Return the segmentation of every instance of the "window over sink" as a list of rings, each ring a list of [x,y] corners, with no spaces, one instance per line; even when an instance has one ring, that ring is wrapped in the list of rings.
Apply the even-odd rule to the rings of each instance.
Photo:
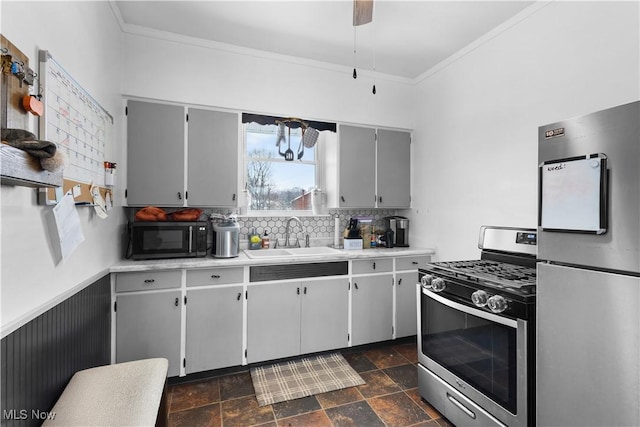
[[[313,189],[322,187],[323,170],[319,146],[326,143],[327,134],[335,134],[335,124],[280,118],[268,116],[243,115],[243,182],[246,199],[247,214],[259,214],[300,213],[311,212],[311,195]],[[310,144],[308,136],[304,138],[306,132],[314,132],[317,137]]]

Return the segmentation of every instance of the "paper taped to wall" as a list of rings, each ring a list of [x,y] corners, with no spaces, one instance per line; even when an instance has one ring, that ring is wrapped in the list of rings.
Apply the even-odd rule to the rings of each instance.
[[[56,224],[61,251],[62,259],[65,260],[85,239],[82,230],[79,216],[76,209],[75,202],[72,192],[67,192],[60,202],[53,208],[53,212]]]

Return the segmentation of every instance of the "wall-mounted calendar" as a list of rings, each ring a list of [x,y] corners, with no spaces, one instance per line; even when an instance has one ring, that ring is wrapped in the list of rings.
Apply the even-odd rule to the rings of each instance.
[[[104,186],[105,174],[104,163],[111,155],[113,119],[111,115],[46,51],[40,51],[40,60],[39,79],[43,97],[44,113],[40,122],[40,139],[54,142],[69,157],[69,164],[63,171],[64,179],[87,184],[92,183],[98,186]]]

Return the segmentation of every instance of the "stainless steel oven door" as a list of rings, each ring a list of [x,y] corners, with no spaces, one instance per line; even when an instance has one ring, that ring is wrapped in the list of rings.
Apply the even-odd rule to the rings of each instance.
[[[509,426],[527,426],[527,321],[519,319],[515,320],[454,301],[417,285],[418,321],[418,356],[420,364],[503,423]]]

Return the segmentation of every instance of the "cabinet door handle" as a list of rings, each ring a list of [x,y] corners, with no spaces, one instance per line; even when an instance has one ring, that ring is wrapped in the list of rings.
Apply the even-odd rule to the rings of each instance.
[[[398,283],[398,285],[401,285],[402,279],[403,278],[399,278]]]
[[[341,200],[342,202],[346,202],[345,198],[343,197],[345,196],[341,196]]]
[[[416,261],[412,261],[413,266],[414,265],[418,265],[419,263]]]
[[[236,199],[236,193],[233,193],[232,197],[232,201],[235,201]]]
[[[354,286],[357,291],[359,288],[356,282],[354,282]]]
[[[382,198],[380,195],[378,200],[380,204],[381,202],[382,204]]]
[[[300,289],[298,286],[297,291],[297,295],[300,295]]]
[[[178,192],[177,195],[178,200],[182,200],[182,196],[181,192]]]
[[[179,297],[178,299],[176,296],[175,301],[174,303],[177,308],[179,305]]]
[[[241,297],[241,292],[239,292],[237,296],[237,301],[240,301]]]
[[[155,279],[146,279],[145,278],[144,283],[154,283],[155,281]]]
[[[218,279],[222,276],[218,275],[215,274],[210,277],[214,279]]]
[[[373,262],[372,266],[375,271],[376,268],[376,264],[377,263]]]
[[[307,293],[307,288],[305,285],[303,292],[306,296]]]

